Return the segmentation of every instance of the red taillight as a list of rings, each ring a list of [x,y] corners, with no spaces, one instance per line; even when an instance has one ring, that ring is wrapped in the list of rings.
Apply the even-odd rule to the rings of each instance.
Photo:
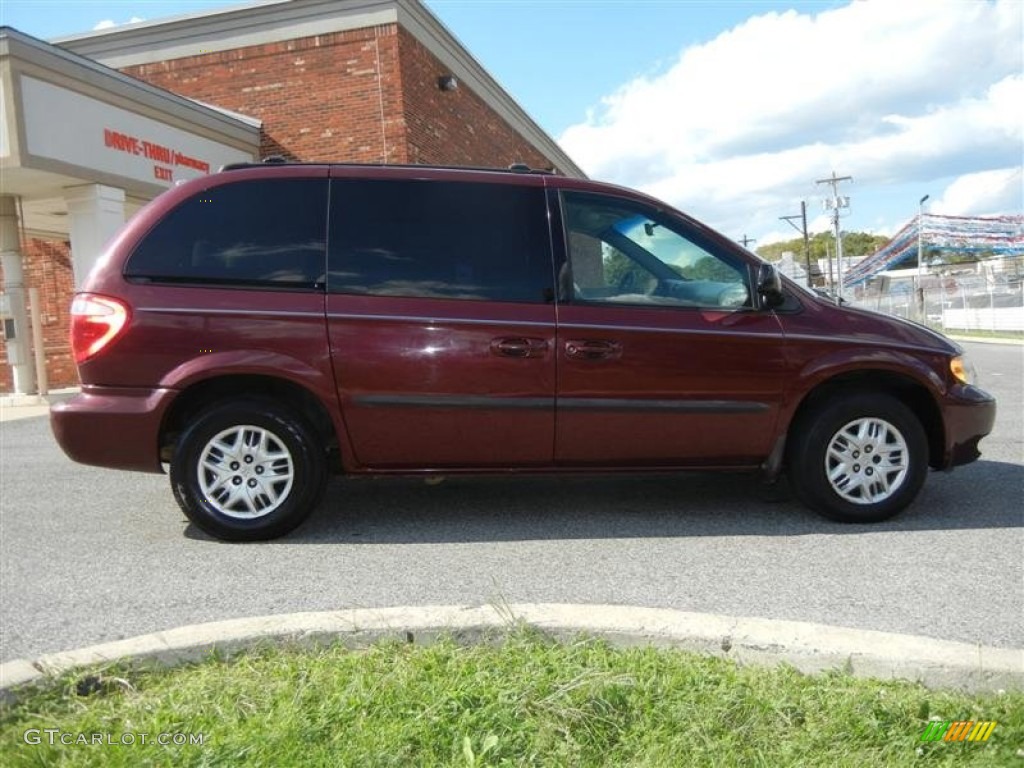
[[[119,335],[126,326],[129,316],[128,306],[115,299],[89,294],[79,294],[73,299],[71,310],[71,344],[76,364],[80,364],[97,354]]]

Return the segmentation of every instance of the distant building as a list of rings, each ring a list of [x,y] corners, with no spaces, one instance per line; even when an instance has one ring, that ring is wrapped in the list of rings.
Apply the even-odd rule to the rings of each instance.
[[[793,252],[788,251],[784,251],[776,265],[778,270],[783,274],[800,283],[806,284],[807,271],[805,267],[796,261]]]

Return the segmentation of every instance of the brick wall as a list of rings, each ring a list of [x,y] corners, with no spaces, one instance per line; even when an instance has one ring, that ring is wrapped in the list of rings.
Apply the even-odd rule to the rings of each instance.
[[[176,93],[262,119],[261,154],[311,161],[414,163],[505,167],[514,161],[540,168],[552,165],[464,84],[451,93],[438,90],[438,78],[449,71],[412,35],[393,24],[201,55],[125,68],[127,74]],[[44,310],[44,332],[51,389],[78,384],[68,342],[68,309],[73,283],[67,247],[61,242],[32,240],[24,246],[27,284],[40,288]],[[0,342],[0,392],[12,391],[11,374]]]
[[[290,159],[345,162],[407,162],[399,66],[397,25],[392,24],[237,49],[124,68],[125,73],[176,93],[263,120],[261,155],[280,154]]]
[[[291,159],[314,161],[414,163],[505,167],[513,162],[524,162],[534,167],[548,167],[552,164],[463,83],[456,91],[445,92],[438,89],[438,77],[449,72],[413,35],[395,25],[385,25],[124,68],[125,73],[171,91],[263,120],[261,155],[279,154]]]
[[[410,33],[401,28],[398,33],[409,163],[498,167],[503,168],[514,162],[523,162],[535,168],[546,168],[553,165],[462,82],[456,91],[441,91],[438,87],[438,77],[448,73],[446,68]]]
[[[42,320],[49,389],[78,386],[79,382],[74,364],[69,341],[69,319],[68,308],[73,289],[73,276],[69,249],[65,242],[32,238],[22,244],[23,266],[27,300],[27,287],[34,287],[38,289],[43,310]],[[0,341],[0,392],[8,393],[13,391],[13,379],[11,370],[7,363],[5,342]]]

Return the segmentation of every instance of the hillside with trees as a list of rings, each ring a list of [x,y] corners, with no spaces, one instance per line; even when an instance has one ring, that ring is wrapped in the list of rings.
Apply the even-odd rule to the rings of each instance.
[[[859,257],[872,254],[888,241],[888,237],[861,232],[843,232],[843,252],[845,257]],[[790,251],[798,262],[802,262],[804,255],[804,248],[802,236],[791,240],[761,246],[756,249],[758,255],[768,261],[779,261],[783,252]],[[829,232],[820,232],[809,238],[811,260],[825,259],[830,252],[834,256],[835,244],[833,235]]]

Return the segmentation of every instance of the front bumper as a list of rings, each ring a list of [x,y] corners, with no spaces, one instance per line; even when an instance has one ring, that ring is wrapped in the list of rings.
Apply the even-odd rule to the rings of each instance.
[[[944,404],[944,415],[946,439],[945,454],[941,469],[948,469],[975,461],[980,457],[979,441],[993,430],[996,413],[996,401],[991,395],[977,387],[968,385],[957,388],[955,395]]]
[[[164,414],[177,392],[169,389],[132,389],[105,387],[84,387],[82,393],[67,401],[53,405],[50,410],[51,428],[58,443],[68,457],[79,463],[111,468],[158,473],[162,472],[159,456],[159,433]]]

